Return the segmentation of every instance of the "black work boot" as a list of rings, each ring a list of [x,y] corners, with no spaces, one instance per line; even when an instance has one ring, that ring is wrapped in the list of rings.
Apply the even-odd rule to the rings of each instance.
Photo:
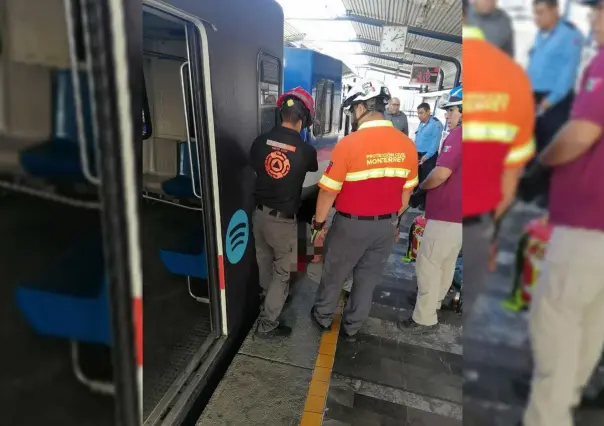
[[[399,329],[416,335],[427,334],[435,332],[438,328],[439,324],[428,326],[419,324],[414,321],[412,317],[408,317],[410,318],[404,320],[397,323]]]
[[[283,324],[279,324],[276,328],[267,332],[261,332],[256,328],[255,336],[256,338],[265,339],[284,339],[290,336],[292,332],[292,328],[288,326]]]
[[[357,340],[356,335],[352,335],[345,332],[343,328],[341,328],[339,333],[341,338],[347,343],[355,343]]]
[[[317,319],[315,315],[315,308],[313,307],[310,312],[310,317],[312,322],[320,331],[325,332],[329,331],[331,328],[331,326],[325,326],[320,323]]]

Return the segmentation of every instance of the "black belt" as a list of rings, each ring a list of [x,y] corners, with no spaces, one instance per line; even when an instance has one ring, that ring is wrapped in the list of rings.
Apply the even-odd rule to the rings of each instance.
[[[292,219],[292,220],[296,218],[296,215],[287,213],[281,212],[275,209],[272,209],[269,207],[258,204],[256,207],[258,210],[265,211],[271,216],[284,219]]]
[[[494,212],[489,212],[481,214],[462,218],[464,219],[463,220],[463,225],[468,225],[480,223],[486,220],[488,220],[493,221],[494,217]]]
[[[354,220],[374,221],[379,220],[392,219],[397,218],[397,213],[386,214],[374,216],[359,216],[346,213],[338,212],[336,212],[340,215],[346,218]]]

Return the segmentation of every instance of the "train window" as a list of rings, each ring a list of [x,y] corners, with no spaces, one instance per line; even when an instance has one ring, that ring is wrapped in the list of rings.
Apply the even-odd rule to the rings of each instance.
[[[278,58],[261,51],[258,56],[259,102],[259,133],[267,132],[275,126],[277,117],[276,110],[276,102],[281,92],[282,72],[281,63]]]
[[[315,118],[315,123],[313,126],[313,135],[316,137],[331,133],[332,129],[334,98],[334,82],[331,80],[323,79],[318,81],[317,82],[313,94],[315,102],[316,113]]]

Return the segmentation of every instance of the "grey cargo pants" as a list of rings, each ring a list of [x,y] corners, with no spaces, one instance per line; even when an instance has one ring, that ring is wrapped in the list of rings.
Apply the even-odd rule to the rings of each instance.
[[[471,223],[463,223],[463,319],[465,324],[473,312],[476,300],[484,285],[488,274],[488,268],[491,244],[494,233],[494,222],[488,215],[484,215],[479,222]]]
[[[336,310],[343,285],[352,274],[354,282],[349,299],[344,310],[342,323],[343,331],[350,335],[356,334],[368,317],[372,305],[374,288],[381,279],[383,268],[390,254],[394,241],[394,233],[397,222],[396,214],[390,219],[370,221],[350,219],[336,214],[331,228],[326,236],[326,250],[322,274],[314,305],[314,313],[318,322],[325,326],[329,326]]]
[[[255,241],[256,255],[259,271],[260,285],[265,295],[265,300],[258,319],[258,332],[268,332],[276,328],[279,324],[278,320],[289,292],[289,283],[292,258],[292,254],[297,243],[297,221],[293,219],[287,219],[271,216],[268,210],[260,210],[256,209],[253,214],[253,230]]]

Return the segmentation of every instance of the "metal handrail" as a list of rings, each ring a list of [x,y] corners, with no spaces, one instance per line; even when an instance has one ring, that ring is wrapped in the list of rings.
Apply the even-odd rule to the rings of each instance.
[[[79,66],[77,56],[75,36],[75,27],[72,13],[73,7],[72,0],[64,0],[65,13],[68,35],[69,55],[75,107],[76,111],[76,119],[80,159],[82,166],[82,171],[86,180],[95,185],[100,185],[101,180],[98,176],[94,176],[90,168],[85,128],[84,127],[83,104],[80,87]]]
[[[189,62],[184,62],[180,68],[180,73],[182,90],[185,121],[187,142],[187,146],[189,154],[189,163],[191,175],[191,181],[192,189],[193,193],[196,198],[201,199],[201,195],[197,193],[196,189],[195,180],[195,171],[193,167],[193,158],[191,137],[189,131],[188,107],[187,103],[186,94],[186,88],[184,78],[184,69],[189,66]],[[198,156],[196,156],[198,168],[200,169],[200,166]]]

